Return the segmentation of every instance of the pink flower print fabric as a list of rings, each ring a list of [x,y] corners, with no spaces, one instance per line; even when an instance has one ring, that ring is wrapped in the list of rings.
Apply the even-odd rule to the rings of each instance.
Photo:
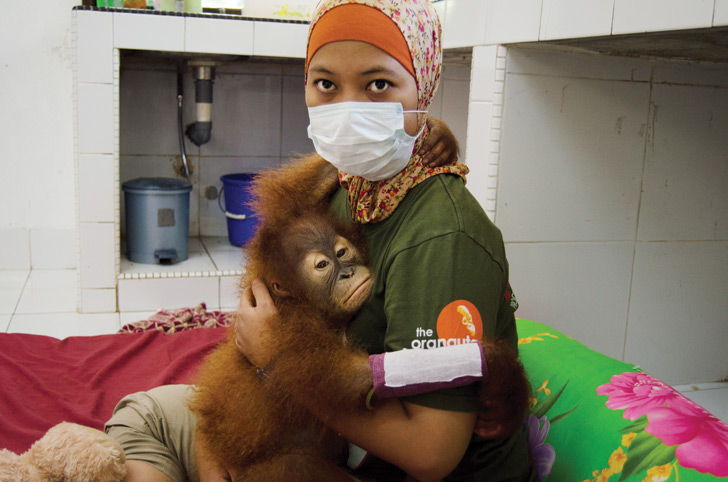
[[[646,374],[629,372],[612,376],[609,383],[597,387],[597,395],[608,395],[607,407],[614,410],[625,409],[623,417],[630,420],[635,420],[643,416],[647,418],[646,432],[658,438],[666,446],[676,446],[675,456],[681,466],[720,477],[728,477],[728,426],[701,407],[685,397],[670,386]]]

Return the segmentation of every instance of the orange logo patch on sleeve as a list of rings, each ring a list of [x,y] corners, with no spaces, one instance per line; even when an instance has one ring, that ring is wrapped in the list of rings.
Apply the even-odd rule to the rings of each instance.
[[[463,343],[480,340],[483,334],[483,326],[481,316],[477,309],[471,302],[464,300],[456,300],[445,306],[438,316],[437,325],[437,331],[438,337],[442,340],[446,340],[447,345]]]

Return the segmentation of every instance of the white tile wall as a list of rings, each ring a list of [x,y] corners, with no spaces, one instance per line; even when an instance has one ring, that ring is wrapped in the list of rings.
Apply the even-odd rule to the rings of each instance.
[[[615,0],[593,0],[589,1],[577,0],[543,0],[540,29],[540,40],[610,35],[612,26],[612,16]]]
[[[728,163],[725,158],[728,151],[728,139],[726,135],[728,123],[728,88],[722,88],[661,84],[653,88],[653,137],[647,152],[644,179],[642,207],[640,215],[639,240],[705,240],[728,239]],[[728,72],[724,78],[728,82]]]
[[[110,54],[113,48],[113,16],[103,12],[85,12],[81,15],[77,15],[77,81],[85,82],[112,83],[113,79],[112,57]]]
[[[728,0],[715,0],[715,7],[713,21],[713,26],[715,27],[728,25]]]
[[[679,0],[614,0],[614,14],[612,34],[617,35],[622,34],[679,29],[706,28],[712,26],[713,15],[715,0],[693,0],[689,1]]]
[[[114,222],[114,192],[101,180],[113,179],[115,164],[112,154],[80,154],[78,159],[79,167],[79,189],[77,194],[79,205],[79,217],[81,222]]]
[[[499,186],[496,222],[504,232],[511,269],[511,280],[521,305],[518,316],[544,321],[598,350],[639,365],[652,374],[673,384],[721,380],[728,374],[728,360],[722,345],[728,334],[725,315],[728,301],[726,190],[728,175],[726,153],[728,70],[721,64],[635,59],[511,48],[508,55],[501,145],[498,161]]]
[[[151,15],[131,13],[115,13],[113,17],[114,47],[118,49],[129,49],[185,52],[185,18],[181,16],[173,16]]]
[[[644,145],[642,126],[645,122],[649,84],[512,74],[507,79],[501,158],[497,220],[508,241],[583,241],[628,240],[635,239]]]
[[[618,359],[622,358],[623,354],[633,254],[633,246],[631,242],[597,243],[507,243],[506,248],[510,269],[510,281],[520,305],[516,315],[521,318],[544,322],[600,352]]]
[[[486,208],[488,204],[487,188],[488,184],[488,154],[491,143],[489,135],[491,127],[493,104],[486,102],[472,102],[469,107],[468,130],[468,142],[465,148],[465,157],[470,170],[466,185],[482,207]]]
[[[487,12],[487,7],[488,3],[481,0],[450,0],[446,2],[446,12],[444,20],[441,18],[443,33],[443,49],[466,47],[481,44],[485,41],[485,36]]]
[[[728,0],[697,0],[688,2],[684,0],[591,0],[586,2],[578,0],[491,0],[487,2],[479,0],[448,0],[435,4],[443,25],[443,43],[445,48],[466,47],[482,45],[484,40],[486,45],[508,44],[520,42],[628,34],[644,32],[704,28],[728,24]]]
[[[21,296],[29,275],[29,270],[19,270],[4,270],[0,271],[0,315],[10,315],[14,313]],[[2,329],[2,325],[4,318],[0,318],[0,329]]]
[[[429,107],[428,108],[428,114],[432,116],[437,118],[441,118],[442,114],[442,100],[441,95],[442,83],[433,97]]]
[[[728,240],[711,242],[697,242],[641,243],[637,245],[625,359],[641,365],[646,371],[672,384],[681,384],[699,381],[714,381],[724,379],[728,374],[728,352],[725,348],[728,301],[725,288],[728,284]]]
[[[651,73],[651,63],[647,60],[622,57],[614,57],[587,54],[571,55],[564,52],[536,49],[509,48],[507,68],[508,73],[531,75],[555,76],[560,77],[611,80],[638,81],[649,82]]]
[[[517,42],[533,41],[538,40],[541,20],[541,14],[542,0],[489,0],[487,14],[486,36],[485,40],[486,44],[503,44]]]
[[[114,149],[113,131],[114,109],[113,85],[107,84],[78,83],[78,102],[77,106],[78,126],[78,148],[80,153],[113,153]]]
[[[683,84],[692,85],[722,87],[728,87],[728,63],[723,63],[684,61],[659,61],[655,62],[654,81],[658,83]]]
[[[439,87],[428,109],[428,114],[447,123],[459,143],[461,159],[464,159],[467,142],[467,121],[469,105],[468,100],[470,85],[470,55],[454,56],[454,60],[446,60],[442,72]],[[309,122],[306,118],[305,125]]]
[[[492,102],[495,82],[495,71],[497,50],[498,46],[492,45],[490,46],[478,46],[473,48],[472,53],[472,75],[470,97],[470,101],[481,101]]]
[[[237,55],[253,55],[254,23],[245,21],[232,21],[222,22],[218,19],[187,17],[185,21],[185,52],[215,52],[220,54]]]
[[[468,141],[464,151],[466,160],[471,170],[468,179],[468,188],[474,195],[491,219],[495,219],[498,183],[500,144],[502,132],[504,90],[506,71],[506,48],[502,46],[483,46],[473,48],[471,67],[470,99],[468,125]]]
[[[284,24],[282,23],[255,21],[254,44],[254,55],[263,56],[304,58],[306,51],[308,24]]]
[[[446,21],[446,12],[448,1],[444,1],[434,2],[434,7],[438,15],[441,25],[443,28],[443,46],[447,41],[447,36],[450,34],[444,28]]]
[[[77,241],[76,231],[72,229],[52,228],[37,228],[30,231],[31,264],[33,269],[75,269],[77,261],[76,257],[77,249],[76,245]]]
[[[116,284],[116,246],[117,242],[113,223],[80,223],[79,237],[80,241],[80,275],[82,288],[113,288]]]
[[[284,75],[282,79],[282,112],[286,113],[282,116],[281,133],[281,157],[287,158],[292,156],[314,152],[314,147],[307,134],[308,112],[305,102],[304,87],[304,65],[302,63],[295,68],[296,75]]]
[[[461,155],[465,155],[465,148],[467,142],[468,117],[471,67],[460,65],[444,66],[440,85],[438,90],[438,94],[441,99],[441,108],[439,118],[446,122],[460,143]]]
[[[279,69],[277,75],[250,75],[246,74],[218,76],[214,86],[214,94],[216,101],[213,105],[213,125],[212,140],[202,148],[205,155],[218,156],[234,156],[238,155],[280,157],[281,121],[281,89],[282,77]]]
[[[125,155],[179,155],[179,147],[177,123],[177,72],[167,65],[165,70],[135,70],[122,68],[120,79],[119,108],[120,122],[120,154]],[[194,121],[195,112],[194,97],[194,86],[190,70],[185,77],[184,106],[183,116],[186,124]],[[188,153],[194,154],[194,144],[187,140],[186,146]],[[213,136],[215,127],[217,104],[213,104]],[[215,100],[217,92],[213,91]]]
[[[31,269],[30,246],[30,231],[26,229],[5,228],[0,230],[0,244],[3,248],[0,252],[0,269],[6,270]]]
[[[482,45],[484,37],[487,45],[507,44],[532,41],[628,34],[644,32],[704,28],[728,24],[728,0],[591,0],[587,1],[573,0],[491,0],[487,2],[479,0],[449,0],[435,4],[443,25],[443,42],[445,48],[466,47]]]

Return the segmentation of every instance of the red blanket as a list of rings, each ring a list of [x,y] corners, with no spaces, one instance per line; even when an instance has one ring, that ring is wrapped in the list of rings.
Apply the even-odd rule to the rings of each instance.
[[[171,335],[156,331],[84,337],[72,337],[61,340],[44,336],[0,333],[0,447],[19,453],[24,452],[51,427],[63,421],[69,421],[101,429],[117,403],[124,395],[165,384],[190,383],[204,356],[224,338],[227,331],[223,326],[218,328],[185,330]]]

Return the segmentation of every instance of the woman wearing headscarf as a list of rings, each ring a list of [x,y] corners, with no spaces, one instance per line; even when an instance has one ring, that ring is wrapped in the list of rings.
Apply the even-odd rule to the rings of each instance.
[[[310,27],[306,63],[306,98],[310,119],[309,134],[319,154],[338,169],[340,186],[331,199],[331,210],[340,218],[362,224],[376,278],[371,298],[350,324],[349,335],[371,354],[465,343],[483,338],[506,340],[516,349],[517,338],[514,314],[517,304],[508,284],[508,268],[502,236],[464,185],[467,167],[459,163],[433,168],[426,166],[417,152],[429,133],[424,117],[439,82],[441,63],[440,24],[433,6],[426,0],[322,0],[315,10]],[[473,433],[480,404],[475,385],[386,401],[369,414],[352,415],[320,414],[327,425],[369,453],[356,475],[381,480],[405,480],[400,469],[416,480],[536,481],[522,429],[506,439],[486,439]],[[267,318],[275,312],[264,284],[255,281],[242,297],[236,329],[239,349],[260,368],[272,362],[260,358],[256,343]]]

